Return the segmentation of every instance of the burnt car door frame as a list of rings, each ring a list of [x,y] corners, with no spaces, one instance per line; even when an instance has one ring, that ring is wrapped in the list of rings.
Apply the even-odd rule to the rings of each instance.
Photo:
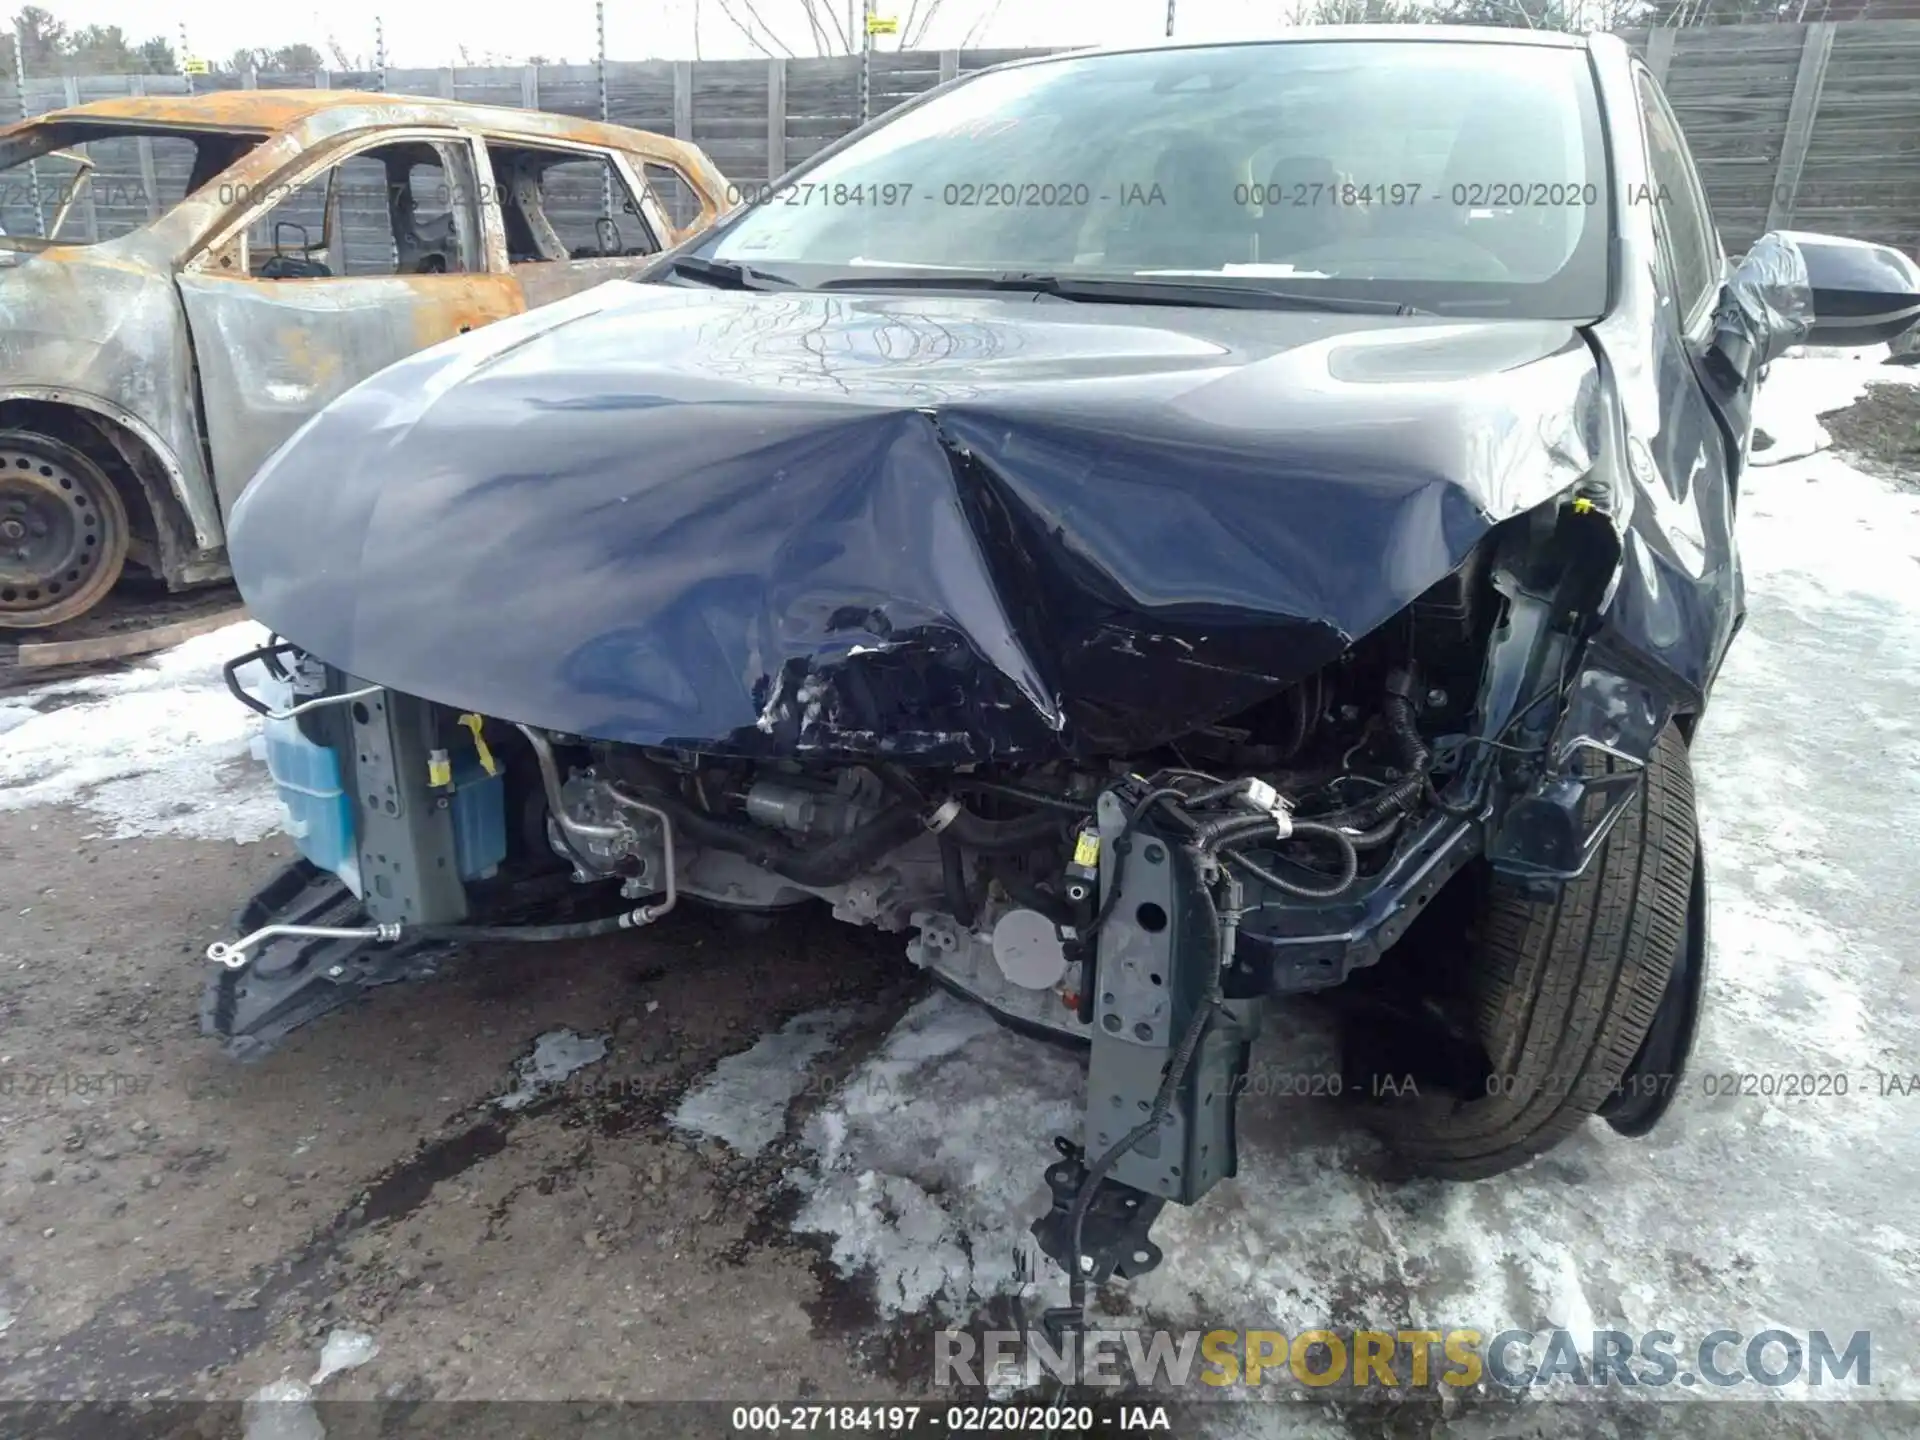
[[[230,214],[196,245],[175,276],[193,342],[202,421],[221,513],[227,513],[261,463],[315,411],[357,382],[420,349],[525,309],[521,289],[507,270],[497,216],[488,213],[484,151],[471,130],[457,125],[423,125],[355,131],[301,154],[297,162],[256,188],[264,197]],[[465,268],[457,272],[257,278],[250,273],[248,231],[296,189],[357,156],[409,142],[434,146],[449,174],[450,202]]]
[[[610,280],[632,277],[656,262],[661,252],[676,244],[676,232],[668,215],[629,152],[611,146],[497,129],[475,131],[476,168],[483,177],[481,188],[489,231],[498,230],[501,262],[520,286],[528,308],[534,308]],[[505,235],[506,186],[519,182],[513,177],[503,177],[493,168],[490,144],[507,148],[572,154],[583,160],[598,160],[608,165],[640,210],[636,218],[645,230],[644,240],[654,248],[646,255],[575,258],[569,255],[533,261],[512,262]]]

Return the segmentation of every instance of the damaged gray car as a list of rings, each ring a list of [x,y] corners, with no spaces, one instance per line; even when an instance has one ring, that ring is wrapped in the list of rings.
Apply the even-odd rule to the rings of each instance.
[[[1084,1129],[1061,1140],[1040,1242],[1084,1286],[1155,1266],[1154,1217],[1236,1173],[1235,1110],[1266,996],[1326,994],[1343,1019],[1345,1093],[1416,1171],[1477,1178],[1526,1162],[1597,1116],[1629,1136],[1648,1131],[1670,1103],[1699,1016],[1708,904],[1688,753],[1744,607],[1734,532],[1758,375],[1789,344],[1884,342],[1920,317],[1920,271],[1885,246],[1774,233],[1728,264],[1678,125],[1652,76],[1617,39],[1417,28],[1042,58],[958,79],[842,141],[647,271],[406,359],[341,397],[278,452],[233,510],[233,569],[273,643],[234,662],[235,694],[267,715],[269,753],[307,857],[254,898],[212,953],[204,1023],[241,1055],[450,942],[546,942],[643,928],[679,904],[768,913],[823,901],[845,922],[899,932],[912,963],[1018,1026],[1087,1047]],[[528,897],[557,881],[575,905],[542,916]]]

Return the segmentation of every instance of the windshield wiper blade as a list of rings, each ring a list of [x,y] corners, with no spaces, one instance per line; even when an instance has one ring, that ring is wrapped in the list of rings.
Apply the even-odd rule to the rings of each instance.
[[[710,285],[745,290],[757,290],[775,286],[790,286],[794,283],[784,276],[757,270],[738,262],[713,260],[686,254],[671,261],[667,268],[669,272]]]
[[[817,289],[876,289],[981,290],[1046,294],[1069,300],[1093,303],[1186,305],[1199,307],[1298,310],[1335,313],[1413,316],[1432,313],[1392,300],[1283,291],[1254,286],[1144,276],[1121,278],[1014,272],[1001,274],[909,274],[842,277],[820,283]]]

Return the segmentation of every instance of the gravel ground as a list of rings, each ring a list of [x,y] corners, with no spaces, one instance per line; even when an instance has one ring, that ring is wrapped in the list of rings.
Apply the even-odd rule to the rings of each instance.
[[[689,909],[647,935],[521,952],[480,949],[427,985],[389,987],[299,1033],[257,1065],[236,1067],[196,1033],[201,950],[289,852],[248,745],[250,721],[220,690],[216,668],[246,637],[224,631],[158,658],[0,701],[0,1400],[181,1395],[235,1400],[292,1379],[329,1398],[793,1399],[927,1395],[936,1326],[1050,1303],[1027,1236],[1052,1135],[1072,1126],[1081,1080],[1071,1055],[1003,1031],[913,976],[891,940],[811,917],[750,931]],[[1906,378],[1855,358],[1781,361],[1761,403],[1773,444],[1741,499],[1752,617],[1728,664],[1697,754],[1715,896],[1711,1002],[1697,1072],[1846,1073],[1850,1092],[1802,1100],[1688,1092],[1653,1138],[1633,1144],[1595,1127],[1517,1174],[1469,1186],[1389,1183],[1378,1151],[1335,1104],[1252,1095],[1242,1104],[1242,1176],[1156,1229],[1168,1264],[1106,1302],[1135,1325],[1404,1327],[1872,1330],[1874,1381],[1849,1399],[1920,1400],[1920,1095],[1885,1094],[1886,1077],[1920,1073],[1920,977],[1909,944],[1920,923],[1907,860],[1920,827],[1920,498],[1827,452],[1813,413],[1849,405],[1869,380]],[[1616,1399],[1466,1413],[1423,1404],[1391,1418],[1337,1404],[1215,1408],[1209,1430],[1338,1435],[1640,1435],[1648,1421]],[[1861,1406],[1774,1411],[1720,1404],[1666,1410],[1692,1434],[1910,1434]],[[1308,1007],[1274,1007],[1259,1062],[1296,1071],[1322,1066],[1331,1042]],[[316,1381],[329,1335],[333,1359],[360,1362]],[[1839,423],[1851,442],[1900,427]]]

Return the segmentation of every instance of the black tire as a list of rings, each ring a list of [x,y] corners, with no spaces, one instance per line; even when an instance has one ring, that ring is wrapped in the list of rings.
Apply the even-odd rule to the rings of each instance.
[[[1686,745],[1677,730],[1668,728],[1649,759],[1637,801],[1620,817],[1586,871],[1554,900],[1531,900],[1497,878],[1488,882],[1465,980],[1489,1070],[1482,1095],[1405,1097],[1368,1108],[1386,1139],[1416,1172],[1446,1178],[1477,1179],[1510,1170],[1555,1146],[1610,1102],[1651,1029],[1686,939],[1697,847],[1694,793]],[[1586,751],[1591,774],[1612,773],[1621,762]]]

